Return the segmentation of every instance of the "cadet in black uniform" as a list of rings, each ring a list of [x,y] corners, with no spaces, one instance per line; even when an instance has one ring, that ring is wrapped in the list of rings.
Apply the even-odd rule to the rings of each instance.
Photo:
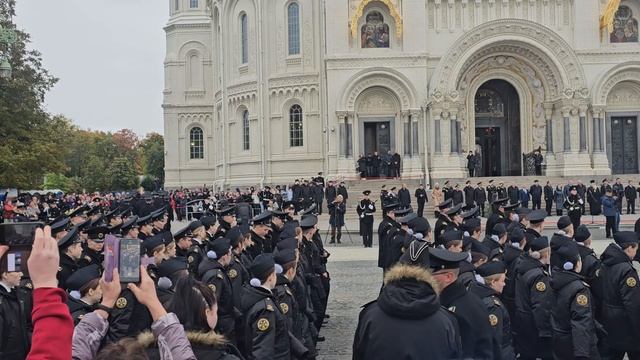
[[[398,204],[396,203],[389,203],[383,206],[383,218],[378,228],[379,254],[378,263],[378,267],[386,271],[386,255],[385,250],[388,236],[389,232],[394,232],[399,230],[399,224],[395,220],[395,211],[397,210]]]
[[[433,359],[458,359],[462,353],[456,318],[440,304],[436,290],[438,286],[429,270],[430,261],[428,243],[423,241],[415,240],[409,245],[400,262],[385,274],[384,285],[378,299],[365,305],[360,313],[353,344],[353,360],[421,359],[427,357]],[[449,261],[460,262],[465,256],[461,254],[447,253]]]
[[[176,246],[176,256],[185,260],[186,262],[189,255],[189,250],[192,244],[192,241],[190,237],[190,226],[187,225],[183,228],[179,230],[173,235]]]
[[[139,231],[139,227],[137,224],[138,216],[133,216],[125,221],[124,220],[120,228],[120,234],[122,238],[137,239]]]
[[[462,204],[458,204],[446,210],[446,214],[450,221],[446,226],[445,231],[456,231],[460,230],[460,226],[462,225],[463,220],[460,214],[462,210]]]
[[[175,287],[179,279],[189,276],[188,265],[185,258],[172,258],[159,263],[157,271],[159,277],[157,291],[160,302],[166,307],[173,296]],[[164,279],[168,279],[168,282],[165,282]]]
[[[271,215],[270,211],[264,211],[252,219],[251,238],[253,245],[247,248],[246,250],[250,257],[253,259],[260,254],[265,253],[272,253],[272,246],[271,239],[269,235],[271,219]]]
[[[601,256],[602,266],[599,275],[602,286],[602,322],[607,333],[608,352],[609,359],[623,359],[626,352],[630,360],[640,359],[640,304],[640,291],[638,275],[632,264],[638,249],[638,239],[635,232],[627,231],[621,231],[614,234],[614,243],[609,244]]]
[[[87,266],[93,264],[97,265],[101,268],[103,264],[104,257],[103,256],[103,249],[105,236],[110,232],[109,228],[105,226],[100,226],[96,227],[90,228],[86,231],[88,239],[84,247],[84,250],[82,258],[79,263],[81,267]]]
[[[0,270],[0,359],[17,360],[24,360],[29,352],[30,334],[30,329],[31,309],[25,305],[29,302],[30,290],[20,287],[20,280],[23,274],[18,268],[7,271],[8,265],[7,268]],[[24,261],[22,266],[27,266]]]
[[[582,208],[584,205],[584,200],[578,195],[576,186],[571,186],[569,196],[564,200],[563,207],[567,209],[568,215],[571,219],[572,224],[574,229],[575,229],[581,224]]]
[[[275,264],[272,254],[260,254],[255,257],[249,270],[253,277],[250,282],[251,286],[246,286],[242,297],[243,329],[243,353],[248,360],[275,359],[291,359],[289,330],[287,326],[287,322],[275,300],[272,291],[276,284],[277,280],[275,269]]]
[[[363,198],[358,205],[356,210],[359,216],[360,234],[363,240],[363,245],[365,248],[372,247],[373,227],[374,217],[373,215],[376,211],[375,202],[373,202],[368,198],[371,193],[370,189],[363,191]]]
[[[425,204],[428,202],[428,196],[423,184],[419,184],[419,186],[416,190],[414,194],[416,198],[418,206],[417,213],[418,217],[423,217],[424,209]]]
[[[588,285],[582,281],[582,277],[579,274],[582,265],[577,244],[571,240],[562,244],[560,248],[553,250],[555,253],[553,266],[554,270],[551,283],[554,293],[555,301],[551,315],[551,321],[553,333],[553,355],[555,359],[577,359],[581,360],[592,359],[600,359],[597,346],[598,342],[594,316],[592,309],[592,297]]]
[[[594,309],[594,314],[601,314],[602,288],[597,274],[601,266],[601,262],[591,247],[592,240],[590,231],[588,229],[585,225],[580,225],[576,230],[574,234],[574,239],[578,246],[578,250],[580,254],[582,264],[580,274],[585,282],[589,285],[593,300],[591,305]]]
[[[71,274],[75,272],[79,267],[78,263],[82,256],[82,250],[81,241],[78,235],[77,227],[75,227],[66,234],[58,243],[58,247],[60,252],[60,265],[57,276],[58,280],[58,287],[65,289],[67,288],[66,281]]]
[[[515,356],[512,338],[510,317],[507,309],[500,299],[505,283],[506,268],[502,262],[498,261],[490,261],[479,266],[476,270],[477,274],[481,277],[484,283],[478,282],[470,287],[470,291],[480,297],[489,314],[489,321],[496,346],[500,349],[500,357],[495,357],[504,360],[514,360]]]
[[[544,229],[544,221],[547,215],[545,210],[538,209],[530,212],[526,217],[530,223],[525,231],[525,236],[528,242],[532,241],[537,238],[541,236]]]
[[[233,292],[231,282],[225,270],[232,260],[230,240],[224,237],[220,237],[207,244],[207,258],[203,259],[198,268],[198,277],[215,293],[218,300],[218,313],[219,319],[216,330],[224,335],[233,342],[235,341],[235,318],[239,315],[235,312]]]
[[[538,358],[551,359],[551,338],[552,334],[550,320],[550,312],[554,301],[553,292],[549,287],[550,278],[548,271],[551,251],[548,238],[543,235],[529,243],[529,253],[522,258],[517,265],[515,316],[513,320],[514,326],[516,350],[520,355],[520,359],[534,359]]]
[[[235,227],[227,233],[227,238],[229,239],[230,243],[232,259],[229,265],[227,266],[226,271],[232,286],[234,300],[234,304],[239,310],[240,306],[240,300],[243,286],[247,284],[250,279],[248,271],[242,261],[242,257],[244,248],[244,237],[239,227]]]
[[[94,305],[101,301],[102,293],[99,282],[101,277],[100,268],[97,264],[91,264],[80,269],[75,272],[68,278],[66,283],[67,289],[70,293],[67,303],[72,317],[74,321],[74,325],[78,324],[86,314],[95,310]]]
[[[451,221],[451,219],[445,213],[452,207],[452,203],[451,199],[448,199],[437,205],[436,217],[437,219],[434,228],[434,243],[440,243],[440,238],[444,232]]]
[[[476,295],[469,292],[458,279],[460,263],[469,255],[465,253],[456,253],[440,248],[429,249],[430,259],[429,265],[434,278],[441,288],[440,299],[442,305],[454,314],[458,322],[463,352],[461,358],[478,359],[494,359],[494,352],[491,336],[491,328],[489,316],[482,302]]]
[[[207,243],[208,237],[204,227],[200,221],[196,220],[191,222],[189,225],[189,232],[191,235],[192,244],[188,251],[187,261],[189,265],[189,272],[197,278],[195,279],[200,279],[198,269],[201,261],[207,257],[204,250]]]
[[[150,214],[148,215],[143,217],[139,217],[137,221],[137,224],[139,228],[138,231],[138,239],[139,239],[143,241],[147,238],[153,235],[151,221],[151,216]]]
[[[492,202],[492,213],[487,220],[485,227],[485,232],[491,233],[494,226],[498,223],[508,223],[504,225],[507,226],[509,221],[505,218],[504,211],[504,207],[508,200],[508,198],[498,198]]]
[[[217,213],[219,226],[216,232],[213,237],[216,238],[223,236],[225,236],[228,231],[233,227],[237,226],[235,208],[234,206],[228,206],[217,211]]]

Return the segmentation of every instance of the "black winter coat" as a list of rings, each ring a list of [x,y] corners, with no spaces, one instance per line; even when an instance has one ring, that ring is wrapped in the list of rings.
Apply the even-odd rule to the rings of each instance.
[[[555,301],[551,315],[551,321],[553,333],[553,339],[552,343],[554,358],[562,359],[587,358],[591,359],[598,358],[596,329],[594,315],[592,311],[592,298],[587,284],[582,282],[580,275],[571,271],[560,270],[554,272],[551,284],[554,293]]]
[[[515,329],[517,349],[524,357],[538,357],[549,351],[550,340],[552,335],[550,320],[550,313],[553,302],[553,293],[549,286],[550,279],[544,265],[538,260],[526,255],[521,258],[517,265],[517,272],[515,298],[515,316],[513,321]]]
[[[491,327],[488,313],[481,300],[474,294],[468,291],[459,280],[444,288],[441,292],[440,297],[441,304],[453,312],[458,322],[462,344],[463,355],[462,358],[467,359],[475,359],[482,360],[493,359],[494,355],[491,334]]]
[[[31,315],[26,313],[27,310],[26,305],[27,301],[26,294],[23,289],[13,288],[11,292],[7,292],[4,286],[0,285],[0,359],[5,360],[24,360],[29,351],[30,335],[28,332],[28,326],[26,320]]]
[[[601,255],[602,265],[599,275],[602,286],[602,322],[605,329],[608,333],[608,342],[612,348],[622,351],[640,351],[640,307],[640,290],[638,276],[629,258],[617,244],[610,244]]]
[[[365,305],[360,313],[353,344],[353,360],[379,360],[396,359],[411,360],[424,359],[427,353],[429,359],[440,360],[461,358],[461,345],[455,317],[441,306],[434,289],[435,283],[429,272],[421,267],[405,265],[396,265],[385,274],[385,284],[377,300]]]
[[[386,249],[389,237],[394,235],[395,232],[399,230],[400,227],[398,223],[385,215],[378,228],[379,250],[378,267],[385,268],[387,263],[386,258]]]
[[[489,314],[489,320],[492,332],[494,344],[494,358],[504,360],[515,360],[515,355],[512,340],[510,317],[506,308],[500,299],[498,293],[487,285],[476,282],[468,289],[478,296],[482,301]]]
[[[471,186],[465,186],[464,189],[465,204],[469,207],[473,206],[475,201],[475,189]]]
[[[409,190],[405,188],[401,188],[398,192],[398,198],[400,206],[404,208],[407,208],[411,206],[411,196]]]
[[[234,340],[235,330],[235,318],[239,316],[234,309],[234,297],[231,282],[223,266],[216,260],[207,258],[201,262],[198,271],[199,276],[202,282],[206,284],[215,293],[218,303],[218,313],[219,319],[215,330]]]

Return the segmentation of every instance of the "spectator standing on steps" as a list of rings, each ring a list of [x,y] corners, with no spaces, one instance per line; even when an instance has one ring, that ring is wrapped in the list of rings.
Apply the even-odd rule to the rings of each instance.
[[[636,189],[632,184],[632,180],[629,180],[624,192],[627,202],[627,214],[635,214]]]
[[[346,205],[347,200],[349,196],[348,197],[348,192],[344,182],[340,182],[339,186],[337,190],[337,194],[342,196],[343,201],[345,204]]]
[[[487,198],[487,193],[484,188],[482,182],[477,182],[477,186],[474,190],[474,200],[476,204],[480,209],[480,215],[485,218],[485,209]]]
[[[532,208],[533,210],[540,209],[541,207],[541,202],[542,194],[543,190],[539,183],[537,179],[534,179],[534,184],[530,187],[529,192],[531,196],[532,204]]]
[[[554,198],[554,190],[549,181],[547,181],[545,186],[544,187],[543,192],[544,190],[544,195],[546,211],[548,216],[551,216],[551,210],[553,206]]]
[[[467,168],[469,172],[469,177],[474,177],[474,173],[477,159],[475,153],[474,155],[473,151],[469,151],[469,153],[466,158],[467,158]]]
[[[426,203],[428,200],[427,193],[425,189],[423,184],[420,184],[414,195],[416,198],[418,206],[417,214],[419,217],[423,217],[424,207]]]
[[[402,209],[407,209],[411,207],[411,196],[409,191],[406,186],[407,185],[403,183],[400,190],[398,192],[398,198],[401,210]]]
[[[605,194],[601,200],[602,205],[603,213],[606,218],[606,223],[605,228],[606,238],[611,238],[613,234],[617,233],[618,229],[617,228],[616,219],[617,215],[616,200],[617,200],[613,194],[611,188],[605,188]]]

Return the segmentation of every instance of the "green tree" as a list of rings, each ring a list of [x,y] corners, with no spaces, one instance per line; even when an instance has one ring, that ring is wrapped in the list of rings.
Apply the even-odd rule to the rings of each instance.
[[[112,190],[130,190],[136,188],[138,185],[138,178],[134,163],[125,157],[118,157],[113,160],[106,169],[106,178],[110,183],[107,189]]]
[[[143,187],[145,191],[151,191],[149,192],[156,190],[156,179],[151,175],[145,175],[142,179],[139,185]]]
[[[44,95],[57,81],[42,65],[40,52],[26,49],[30,39],[28,34],[16,29],[17,40],[13,45],[0,45],[0,53],[8,54],[13,73],[11,79],[0,79],[0,132],[3,138],[0,142],[0,184],[10,187],[29,188],[41,186],[45,172],[61,172],[64,168],[64,147],[59,147],[55,140],[50,137],[53,131],[65,129],[70,125],[63,119],[50,117],[43,108]],[[15,0],[0,0],[0,18],[6,19],[1,22],[2,28],[16,28],[11,19],[15,14]]]
[[[164,184],[164,140],[163,136],[157,133],[149,133],[140,143],[139,147],[142,167],[143,172],[157,178],[160,184]]]
[[[43,189],[48,190],[55,189],[59,189],[64,191],[69,192],[72,186],[72,180],[66,177],[65,175],[57,173],[46,173],[45,176],[45,180],[43,185]]]

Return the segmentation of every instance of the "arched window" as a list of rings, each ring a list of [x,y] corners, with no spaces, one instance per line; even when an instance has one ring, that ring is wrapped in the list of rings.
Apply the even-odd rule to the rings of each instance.
[[[198,8],[198,0],[190,0],[190,8]]]
[[[186,76],[187,86],[187,90],[200,89],[204,88],[202,70],[203,65],[199,55],[197,52],[190,52],[187,56],[187,69]]]
[[[190,130],[190,159],[204,159],[204,145],[203,130],[199,127],[195,127]]]
[[[303,115],[301,106],[296,104],[291,107],[289,111],[289,123],[290,147],[296,147],[303,146]]]
[[[288,49],[289,55],[296,55],[300,54],[300,38],[299,7],[298,3],[294,2],[288,6]]]
[[[372,11],[366,15],[366,22],[361,29],[361,48],[389,48],[390,40],[389,26],[384,21],[383,15],[377,11]]]
[[[249,114],[248,110],[245,110],[242,115],[242,136],[243,150],[249,150],[250,148],[250,131]]]
[[[249,51],[248,40],[248,22],[247,15],[242,13],[241,18],[241,46],[242,64],[247,64],[248,62]]]
[[[613,26],[614,27],[613,31],[610,35],[610,43],[618,43],[639,42],[639,36],[638,21],[633,16],[632,10],[627,6],[621,5],[618,9],[615,15]]]

